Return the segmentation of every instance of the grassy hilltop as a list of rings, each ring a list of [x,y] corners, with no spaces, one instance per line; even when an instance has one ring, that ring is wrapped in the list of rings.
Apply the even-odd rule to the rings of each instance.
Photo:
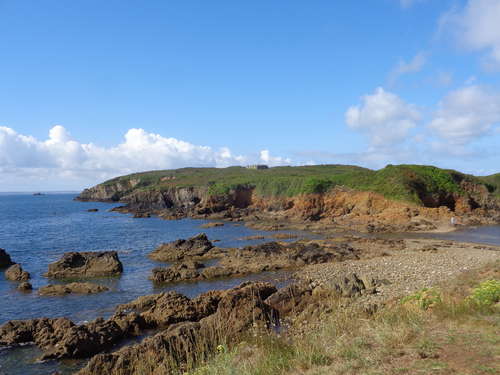
[[[133,190],[164,190],[174,187],[207,187],[211,195],[222,195],[237,187],[253,187],[257,195],[270,197],[281,196],[290,197],[305,193],[320,193],[325,192],[337,186],[343,186],[357,190],[380,193],[388,199],[399,200],[420,204],[422,195],[463,194],[461,182],[465,181],[486,186],[490,192],[498,195],[500,184],[500,174],[483,177],[477,177],[450,170],[430,166],[414,165],[389,165],[379,170],[372,170],[355,166],[343,165],[317,165],[315,166],[285,167],[276,167],[263,170],[255,170],[242,167],[216,168],[187,168],[136,173],[106,181],[103,185],[111,185],[129,180],[139,181]]]

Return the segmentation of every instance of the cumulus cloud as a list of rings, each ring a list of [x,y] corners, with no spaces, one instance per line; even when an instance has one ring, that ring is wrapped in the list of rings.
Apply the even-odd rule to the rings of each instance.
[[[404,60],[400,60],[395,68],[391,72],[389,75],[389,83],[394,84],[397,79],[401,76],[407,74],[416,73],[422,70],[427,61],[426,53],[422,52],[419,52],[408,62]]]
[[[500,68],[500,1],[496,0],[468,0],[466,5],[462,8],[453,10],[445,14],[441,19],[441,30],[451,31],[458,43],[472,50],[487,51],[487,57],[486,66],[494,68]]]
[[[430,129],[447,142],[457,145],[463,145],[485,135],[496,125],[500,124],[500,94],[477,85],[471,85],[451,92],[438,104],[438,109],[429,125]]]
[[[269,154],[269,150],[263,150],[259,156],[251,156],[234,155],[227,146],[215,151],[211,147],[192,144],[188,142],[151,133],[139,128],[127,130],[123,142],[113,147],[101,147],[92,143],[84,144],[74,140],[63,126],[57,125],[50,129],[48,140],[39,140],[33,137],[20,134],[8,127],[0,127],[0,180],[4,181],[3,186],[0,185],[0,191],[6,189],[6,181],[32,182],[55,178],[60,180],[59,186],[78,188],[83,184],[93,184],[113,176],[147,170],[176,168],[189,166],[208,167],[224,167],[232,165],[243,165],[251,163],[264,163],[272,165],[290,164],[292,160]]]
[[[420,113],[414,105],[406,103],[398,96],[379,87],[373,94],[362,97],[362,103],[357,106],[351,106],[347,111],[345,115],[346,122],[351,129],[357,130],[367,134],[373,147],[386,147],[403,140],[420,119]]]
[[[265,163],[271,166],[284,165],[290,164],[292,162],[291,159],[287,158],[271,156],[270,151],[268,150],[262,150],[260,153],[260,160]]]

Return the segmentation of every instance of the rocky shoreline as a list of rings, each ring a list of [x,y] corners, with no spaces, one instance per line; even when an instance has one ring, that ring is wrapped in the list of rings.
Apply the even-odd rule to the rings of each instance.
[[[438,240],[369,238],[350,235],[313,240],[299,240],[290,243],[274,242],[234,249],[216,248],[205,235],[201,234],[190,239],[164,244],[150,254],[153,259],[175,263],[168,267],[153,269],[151,279],[155,282],[174,282],[236,276],[283,268],[295,270],[296,282],[280,289],[268,283],[248,282],[226,291],[214,290],[191,299],[175,292],[147,295],[115,308],[115,313],[108,319],[99,319],[78,325],[66,318],[42,318],[19,321],[13,320],[0,326],[0,347],[18,346],[33,343],[43,352],[40,361],[83,358],[90,360],[77,374],[129,375],[141,373],[152,373],[161,367],[167,373],[181,371],[195,355],[210,355],[221,342],[229,344],[236,343],[252,331],[259,330],[270,332],[281,325],[310,319],[328,309],[328,302],[333,298],[343,298],[350,304],[355,303],[370,311],[390,301],[422,288],[431,286],[454,277],[462,272],[500,260],[500,247]],[[122,272],[123,267],[114,252],[102,253],[68,253],[48,267],[53,276],[66,275],[102,276],[105,269],[110,276]],[[42,288],[38,293],[48,295],[63,295],[69,293],[98,293],[106,290],[98,285],[87,283],[69,283]],[[146,334],[150,335],[137,344],[122,346],[128,339]],[[218,265],[205,267],[203,260],[218,258]],[[3,258],[9,260],[7,253],[3,251]]]

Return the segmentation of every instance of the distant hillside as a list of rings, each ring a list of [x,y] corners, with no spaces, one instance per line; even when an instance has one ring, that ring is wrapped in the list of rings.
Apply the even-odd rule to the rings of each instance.
[[[455,171],[420,165],[389,165],[382,169],[376,171],[355,166],[341,165],[315,165],[317,166],[277,167],[261,170],[256,170],[240,167],[218,168],[187,168],[137,173],[120,177],[104,182],[102,186],[113,186],[120,185],[125,187],[113,198],[117,200],[133,191],[163,191],[178,187],[206,187],[210,195],[223,195],[239,187],[252,188],[259,197],[292,197],[302,194],[326,192],[334,187],[343,186],[356,190],[378,193],[389,199],[414,203],[419,205],[432,206],[443,204],[440,200],[444,199],[451,194],[456,195],[466,194],[464,183],[488,187],[488,191],[497,193],[500,189],[500,174],[480,178]]]
[[[495,193],[495,195],[500,196],[500,173],[496,173],[498,174],[491,174],[493,175],[479,177],[480,180],[487,184],[488,187],[490,191]]]

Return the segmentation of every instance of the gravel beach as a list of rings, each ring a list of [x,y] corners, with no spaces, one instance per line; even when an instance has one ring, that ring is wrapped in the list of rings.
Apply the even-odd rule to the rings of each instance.
[[[323,284],[349,273],[354,273],[359,276],[370,277],[384,281],[383,285],[379,286],[376,294],[363,296],[362,301],[372,303],[377,303],[403,296],[426,287],[430,287],[455,277],[462,272],[478,268],[488,263],[494,262],[500,259],[500,247],[450,241],[419,239],[405,239],[405,249],[400,250],[388,249],[385,256],[380,256],[368,259],[352,260],[336,263],[328,263],[308,266],[295,274],[297,278],[308,279]]]

